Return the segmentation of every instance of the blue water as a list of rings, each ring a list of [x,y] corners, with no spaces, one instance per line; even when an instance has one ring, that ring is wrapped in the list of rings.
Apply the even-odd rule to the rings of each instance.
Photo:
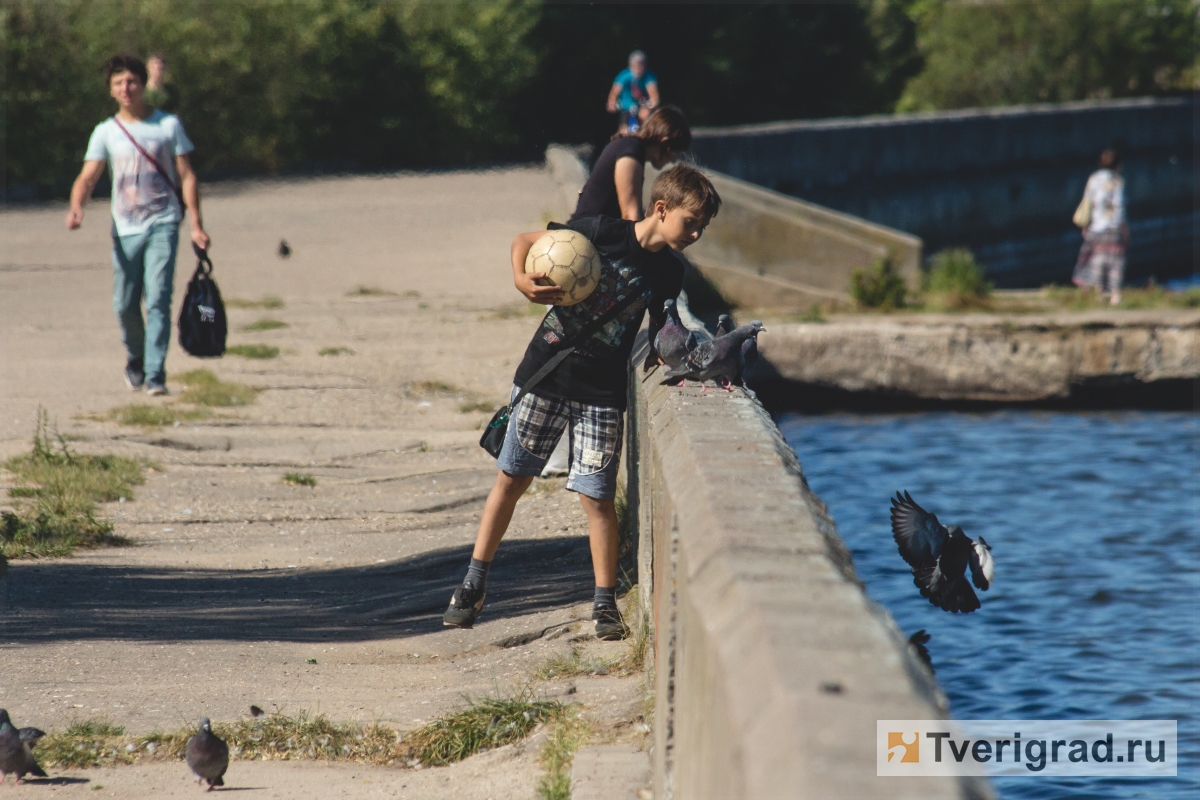
[[[783,433],[798,454],[811,486],[828,505],[869,595],[886,607],[907,634],[924,627],[933,635],[929,646],[939,682],[950,699],[952,716],[963,719],[1178,719],[1181,776],[1174,779],[1107,779],[1003,778],[993,782],[1001,798],[1200,798],[1200,479],[1197,468],[1198,418],[1185,413],[1142,412],[1096,413],[999,412],[983,414],[936,413],[888,416],[785,416],[779,420]],[[980,593],[983,609],[969,615],[948,615],[921,598],[890,536],[888,497],[903,488],[944,524],[959,523],[972,538],[982,534],[993,548],[997,577],[991,591]]]

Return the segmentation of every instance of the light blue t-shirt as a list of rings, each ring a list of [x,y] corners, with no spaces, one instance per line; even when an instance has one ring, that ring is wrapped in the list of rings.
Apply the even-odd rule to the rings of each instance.
[[[112,200],[111,205],[115,235],[122,236],[142,233],[155,223],[164,221],[177,222],[182,219],[183,211],[174,191],[154,165],[142,155],[113,119],[109,118],[95,127],[84,157],[86,161],[107,161],[112,175]],[[192,152],[194,148],[177,116],[155,110],[146,120],[133,123],[122,123],[146,152],[150,154],[166,172],[170,182],[176,186],[181,184],[175,165],[175,157]]]
[[[648,70],[644,70],[641,78],[635,78],[631,70],[626,67],[614,80],[614,84],[620,87],[617,103],[619,108],[625,110],[632,110],[649,101],[648,85],[657,83],[656,76]]]

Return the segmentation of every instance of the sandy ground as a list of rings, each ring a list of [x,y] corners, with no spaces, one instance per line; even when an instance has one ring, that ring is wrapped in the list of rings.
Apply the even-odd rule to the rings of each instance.
[[[111,452],[147,458],[160,466],[130,500],[102,508],[135,547],[82,552],[71,558],[13,561],[0,598],[0,700],[18,724],[60,729],[74,719],[103,715],[134,733],[177,729],[206,714],[216,720],[242,716],[252,702],[269,710],[320,712],[338,720],[381,721],[407,730],[461,705],[463,696],[518,691],[542,661],[575,645],[616,656],[625,644],[589,642],[591,577],[584,515],[560,481],[540,482],[521,505],[491,573],[487,611],[473,631],[445,629],[439,617],[465,569],[481,506],[495,474],[494,463],[476,444],[488,412],[458,410],[466,400],[499,405],[536,320],[511,284],[507,250],[515,232],[540,228],[554,188],[542,169],[218,185],[204,196],[216,277],[226,298],[281,297],[282,310],[230,309],[230,343],[265,343],[283,349],[274,360],[191,359],[172,341],[168,374],[202,367],[263,389],[255,403],[201,423],[144,430],[97,419],[126,402],[174,403],[129,392],[122,379],[123,351],[112,310],[107,201],[92,202],[82,231],[66,232],[60,205],[0,212],[0,458],[26,451],[40,405],[83,452]],[[531,798],[540,772],[534,747],[512,747],[439,770],[388,770],[341,764],[234,762],[228,783],[265,797],[442,797]],[[532,685],[534,693],[581,703],[616,735],[634,730],[641,707],[641,678],[598,677]],[[58,773],[52,790],[150,798],[193,791],[181,764]],[[195,262],[185,239],[176,274],[175,312]],[[313,474],[315,489],[281,484],[288,470]],[[265,316],[289,326],[264,333],[239,328]],[[294,249],[286,261],[275,254],[281,237]],[[354,354],[319,356],[326,347],[348,347]],[[389,294],[348,295],[363,285]],[[454,389],[431,392],[421,382],[440,382]]]

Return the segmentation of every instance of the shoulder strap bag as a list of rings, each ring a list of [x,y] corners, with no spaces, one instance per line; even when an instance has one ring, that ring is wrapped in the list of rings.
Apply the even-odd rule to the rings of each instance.
[[[181,210],[186,210],[186,205],[181,188],[171,178],[169,174],[163,167],[133,136],[115,115],[112,118],[115,123],[128,138],[140,154],[149,161],[154,168],[162,177],[175,194],[180,204]]]
[[[499,457],[506,435],[511,412],[532,389],[546,377],[583,342],[637,300],[642,298],[646,293],[633,293],[604,313],[592,320],[578,331],[525,383],[512,401],[496,411],[480,439],[480,446],[495,458]]]

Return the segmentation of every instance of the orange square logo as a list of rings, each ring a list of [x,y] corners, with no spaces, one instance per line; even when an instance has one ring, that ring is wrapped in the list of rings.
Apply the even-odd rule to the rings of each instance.
[[[893,732],[889,731],[887,741],[888,750],[887,759],[889,763],[896,761],[903,763],[919,763],[919,733]],[[906,737],[911,737],[911,741],[906,740]]]

